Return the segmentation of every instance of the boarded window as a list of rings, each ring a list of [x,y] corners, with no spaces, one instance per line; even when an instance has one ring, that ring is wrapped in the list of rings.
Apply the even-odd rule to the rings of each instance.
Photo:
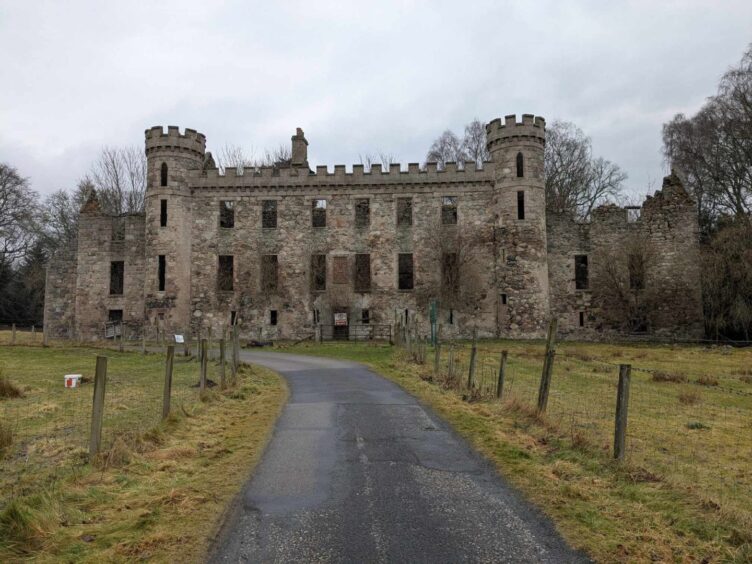
[[[333,284],[348,284],[349,280],[348,265],[348,261],[347,257],[343,256],[336,256],[333,260]]]
[[[158,255],[158,291],[165,291],[166,281],[166,255]]]
[[[629,280],[630,289],[637,290],[643,290],[645,287],[645,262],[642,254],[631,254],[628,258]]]
[[[278,319],[278,314],[277,310],[270,310],[270,325],[275,326],[277,325]]]
[[[368,309],[362,309],[361,312],[361,323],[365,325],[369,324],[370,322],[370,310]]]
[[[516,176],[521,179],[524,175],[524,158],[523,153],[519,152],[516,157]]]
[[[361,199],[356,201],[355,206],[355,226],[359,228],[366,227],[370,225],[370,203],[369,199]]]
[[[261,263],[261,291],[265,293],[272,292],[276,292],[278,288],[278,255],[263,255]]]
[[[442,256],[442,290],[446,293],[453,295],[457,293],[459,289],[459,263],[457,253],[444,253]]]
[[[316,254],[311,256],[311,282],[313,291],[326,291],[326,255],[322,254]]]
[[[411,198],[397,198],[397,226],[411,226],[413,222],[412,205],[413,203]]]
[[[312,226],[316,228],[326,227],[326,217],[327,201],[324,199],[314,199],[312,202]]]
[[[162,187],[166,187],[168,183],[168,168],[167,164],[163,162],[161,166],[160,175],[160,184]]]
[[[586,255],[575,255],[574,261],[575,267],[575,289],[582,290],[588,289],[589,285],[588,256]]]
[[[403,290],[412,290],[414,286],[413,254],[407,253],[402,253],[398,255],[398,289]]]
[[[124,290],[124,261],[112,261],[110,271],[110,289],[109,291],[110,295],[122,295]]]
[[[444,196],[442,199],[441,218],[444,225],[456,225],[458,216],[457,211],[457,198],[454,196]]]
[[[160,227],[167,227],[167,199],[160,199]]]
[[[232,291],[234,286],[234,257],[231,255],[220,255],[218,258],[218,291]]]
[[[225,228],[233,228],[235,223],[234,208],[234,201],[220,201],[220,227]]]
[[[356,292],[366,292],[371,290],[371,267],[370,254],[355,254],[355,261],[354,288]]]
[[[277,200],[264,200],[262,204],[262,228],[277,228]]]
[[[517,191],[517,214],[519,220],[525,220],[525,195],[524,191]]]

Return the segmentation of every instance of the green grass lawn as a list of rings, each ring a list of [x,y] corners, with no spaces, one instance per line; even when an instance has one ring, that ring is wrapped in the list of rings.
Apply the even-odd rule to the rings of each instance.
[[[284,349],[292,352],[339,357],[363,362],[431,405],[495,464],[503,474],[552,517],[568,541],[600,561],[752,561],[752,350],[715,347],[560,343],[546,416],[538,418],[534,410],[544,351],[543,342],[480,342],[475,382],[487,392],[466,402],[467,391],[453,389],[446,381],[449,346],[442,347],[440,373],[433,373],[433,352],[429,350],[425,365],[412,363],[401,349],[350,343],[302,344]],[[619,362],[633,364],[625,463],[618,464],[611,459]],[[500,350],[509,350],[509,359],[503,402],[493,400]],[[469,344],[458,343],[453,355],[461,382],[467,378]]]
[[[9,430],[12,443],[1,449],[0,498],[0,560],[121,562],[145,559],[160,561],[202,561],[209,542],[229,501],[239,490],[260,455],[286,396],[286,387],[276,374],[257,367],[241,369],[237,385],[221,392],[217,387],[201,396],[194,386],[199,376],[199,363],[177,356],[173,379],[172,416],[160,423],[165,355],[128,353],[72,346],[0,346],[0,371],[24,397],[0,399],[0,425]],[[102,455],[90,465],[87,457],[93,384],[88,382],[78,389],[64,389],[63,374],[78,373],[92,379],[97,355],[108,356],[108,375],[105,400]],[[210,363],[209,377],[218,381],[216,364]]]

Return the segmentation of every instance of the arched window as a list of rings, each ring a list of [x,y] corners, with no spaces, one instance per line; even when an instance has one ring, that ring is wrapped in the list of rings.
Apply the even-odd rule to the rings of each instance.
[[[168,168],[167,164],[163,162],[161,166],[161,186],[167,186],[168,176]]]
[[[520,178],[524,176],[524,158],[522,153],[520,152],[519,151],[516,157],[516,174],[518,178]]]

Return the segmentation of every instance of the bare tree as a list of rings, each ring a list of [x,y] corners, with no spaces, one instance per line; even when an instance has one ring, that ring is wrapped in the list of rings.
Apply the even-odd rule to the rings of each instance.
[[[466,156],[463,149],[462,142],[451,130],[447,129],[433,142],[426,156],[426,162],[436,162],[440,170],[445,168],[447,162],[457,162],[464,163]]]
[[[77,239],[80,210],[93,186],[85,181],[81,181],[73,192],[61,189],[47,196],[42,204],[42,215],[43,221],[39,232],[47,250],[53,251],[59,248],[73,248]]]
[[[143,150],[134,146],[128,147],[104,147],[99,156],[92,166],[88,175],[84,176],[81,182],[90,182],[96,188],[102,209],[106,214],[119,215],[126,213],[142,213],[144,209],[146,182],[147,161]]]
[[[388,171],[391,164],[396,164],[400,161],[392,153],[388,153],[381,151],[377,153],[368,153],[359,155],[359,163],[363,165],[365,172],[370,172],[373,164],[380,164],[383,170]]]
[[[9,165],[0,162],[0,265],[8,266],[23,257],[35,239],[38,215],[37,194],[30,188],[28,179],[21,177],[17,170]]]
[[[464,156],[464,160],[470,160],[475,162],[477,167],[482,167],[483,163],[490,160],[490,154],[487,147],[487,141],[485,125],[477,118],[465,126],[464,137],[462,141],[462,151]]]
[[[243,148],[238,145],[226,144],[220,151],[217,159],[217,163],[221,173],[224,174],[227,168],[236,168],[239,173],[246,168],[256,169],[262,167],[280,167],[289,166],[292,159],[291,148],[281,144],[275,149],[265,149],[259,158],[255,156],[255,151],[252,147],[247,153]]]

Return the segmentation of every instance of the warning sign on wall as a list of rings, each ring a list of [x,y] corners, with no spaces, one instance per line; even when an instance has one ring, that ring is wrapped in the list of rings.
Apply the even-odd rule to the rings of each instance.
[[[347,313],[335,313],[334,316],[334,325],[337,326],[347,326],[348,322]]]

